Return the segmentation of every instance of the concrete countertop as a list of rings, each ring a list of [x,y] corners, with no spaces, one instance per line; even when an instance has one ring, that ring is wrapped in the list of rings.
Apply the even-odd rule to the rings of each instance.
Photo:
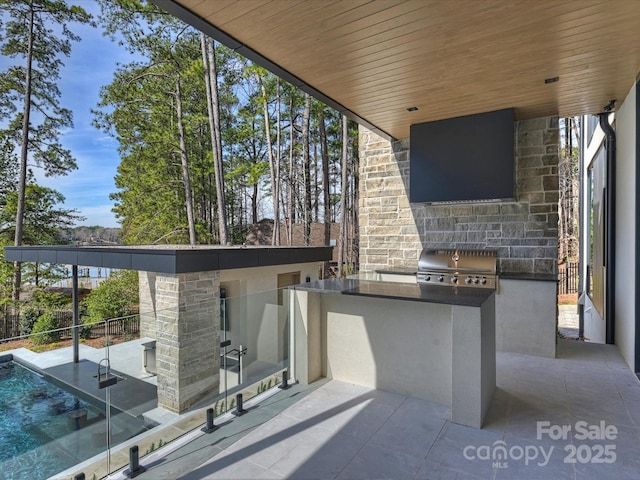
[[[292,288],[297,290],[358,296],[392,299],[465,306],[479,307],[496,292],[492,289],[461,287],[449,287],[429,285],[353,279],[329,279],[297,285]]]

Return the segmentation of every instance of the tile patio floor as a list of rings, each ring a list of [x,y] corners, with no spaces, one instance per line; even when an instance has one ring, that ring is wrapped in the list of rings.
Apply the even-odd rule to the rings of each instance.
[[[504,353],[497,354],[498,386],[483,429],[479,430],[450,423],[448,407],[421,400],[335,381],[324,381],[316,388],[296,386],[273,397],[270,404],[256,410],[154,462],[139,479],[266,479],[270,478],[331,479],[545,479],[640,479],[640,383],[624,362],[615,347],[566,340],[560,342],[556,359]],[[570,428],[565,438],[554,439],[538,432],[538,422],[546,422],[551,427]],[[600,428],[602,421],[609,429],[609,439],[581,439],[581,430]],[[486,459],[487,454],[499,451],[498,446],[506,447],[507,457],[501,461]],[[275,409],[268,415],[258,414],[260,409]]]
[[[579,324],[578,307],[574,304],[563,304],[558,306],[558,330],[567,338],[578,338]]]

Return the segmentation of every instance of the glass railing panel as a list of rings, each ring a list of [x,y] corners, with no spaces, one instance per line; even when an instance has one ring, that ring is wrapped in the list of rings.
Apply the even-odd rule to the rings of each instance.
[[[241,393],[244,402],[280,383],[283,373],[289,366],[289,290],[285,288],[229,298],[208,300],[193,305],[180,307],[179,315],[191,314],[200,320],[200,328],[216,334],[199,346],[204,357],[217,358],[216,371],[197,387],[203,391],[184,411],[176,412],[158,406],[158,401],[174,367],[178,373],[178,360],[168,361],[162,356],[164,319],[175,317],[175,309],[162,310],[84,324],[74,328],[72,324],[14,339],[22,343],[0,342],[0,399],[9,397],[2,392],[7,378],[12,383],[16,369],[33,375],[33,383],[20,388],[21,395],[29,404],[26,410],[38,409],[44,412],[44,418],[17,419],[8,415],[0,429],[0,452],[0,470],[15,472],[15,478],[46,478],[64,470],[63,478],[74,478],[80,471],[88,478],[101,478],[129,465],[129,448],[135,445],[141,458],[193,430],[202,428],[210,407],[217,417],[237,408],[237,395]],[[4,433],[18,421],[37,437],[46,439],[44,444],[34,447],[29,440],[18,440]],[[181,335],[199,335],[179,320],[176,327]],[[77,364],[72,340],[74,329],[78,334]],[[25,444],[25,452],[14,450],[17,444]],[[169,365],[163,370],[158,363],[162,361]],[[10,363],[8,352],[16,359]]]
[[[226,299],[226,310],[229,322],[229,329],[226,335],[231,344],[225,349],[221,349],[222,359],[226,359],[226,369],[223,362],[221,368],[222,374],[221,385],[227,385],[227,403],[230,409],[234,407],[234,396],[241,392],[246,400],[274,386],[282,380],[281,372],[288,368],[289,350],[289,320],[288,289],[266,291],[244,296]]]
[[[96,456],[102,456],[105,461],[107,447],[117,445],[155,426],[156,422],[150,422],[141,414],[150,406],[155,409],[155,384],[147,385],[145,376],[155,381],[155,377],[144,371],[140,331],[140,316],[137,314],[107,321],[87,322],[75,328],[72,323],[54,322],[37,324],[31,334],[4,340],[0,345],[0,398],[11,403],[0,421],[0,450],[7,453],[0,457],[0,468],[5,478],[46,478]],[[149,403],[132,409],[129,392],[146,390]],[[17,435],[4,435],[16,422],[23,427],[13,431]],[[65,325],[57,328],[43,330],[42,325]],[[74,330],[78,337],[77,352],[73,345]],[[117,385],[109,385],[113,379]]]
[[[196,304],[181,306],[180,313],[185,318],[196,318],[201,333],[213,330],[217,333],[217,345],[208,341],[196,344],[201,350],[198,355],[208,359],[217,356],[218,362],[216,366],[219,375],[210,375],[208,383],[198,385],[202,390],[202,396],[184,411],[179,414],[158,408],[146,415],[158,419],[159,425],[148,432],[125,444],[126,449],[112,449],[110,457],[110,471],[127,465],[130,444],[136,444],[141,458],[172,442],[177,438],[205,427],[206,411],[212,408],[215,418],[237,410],[237,395],[241,394],[244,402],[280,383],[282,379],[282,371],[289,367],[289,315],[288,288],[205,301]],[[158,368],[159,398],[163,387],[162,370]],[[109,347],[112,361],[116,358],[117,344]],[[162,319],[164,314],[170,316],[176,312],[157,312],[156,318]],[[161,339],[155,347],[161,351]],[[186,330],[185,334],[197,333]],[[85,474],[92,473],[88,469]]]

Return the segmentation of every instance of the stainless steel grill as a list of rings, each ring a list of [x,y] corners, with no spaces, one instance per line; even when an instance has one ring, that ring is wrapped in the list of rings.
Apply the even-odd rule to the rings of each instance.
[[[488,288],[497,289],[497,257],[495,251],[487,250],[454,250],[424,249],[420,256],[417,277],[417,283],[452,286],[464,286],[480,288]]]

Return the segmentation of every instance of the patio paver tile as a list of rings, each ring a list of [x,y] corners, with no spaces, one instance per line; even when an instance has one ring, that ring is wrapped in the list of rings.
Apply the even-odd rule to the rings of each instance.
[[[422,459],[408,454],[396,451],[390,450],[380,446],[369,444],[364,447],[346,467],[337,478],[340,480],[350,480],[361,479],[365,480],[378,479],[413,479],[422,465]]]

